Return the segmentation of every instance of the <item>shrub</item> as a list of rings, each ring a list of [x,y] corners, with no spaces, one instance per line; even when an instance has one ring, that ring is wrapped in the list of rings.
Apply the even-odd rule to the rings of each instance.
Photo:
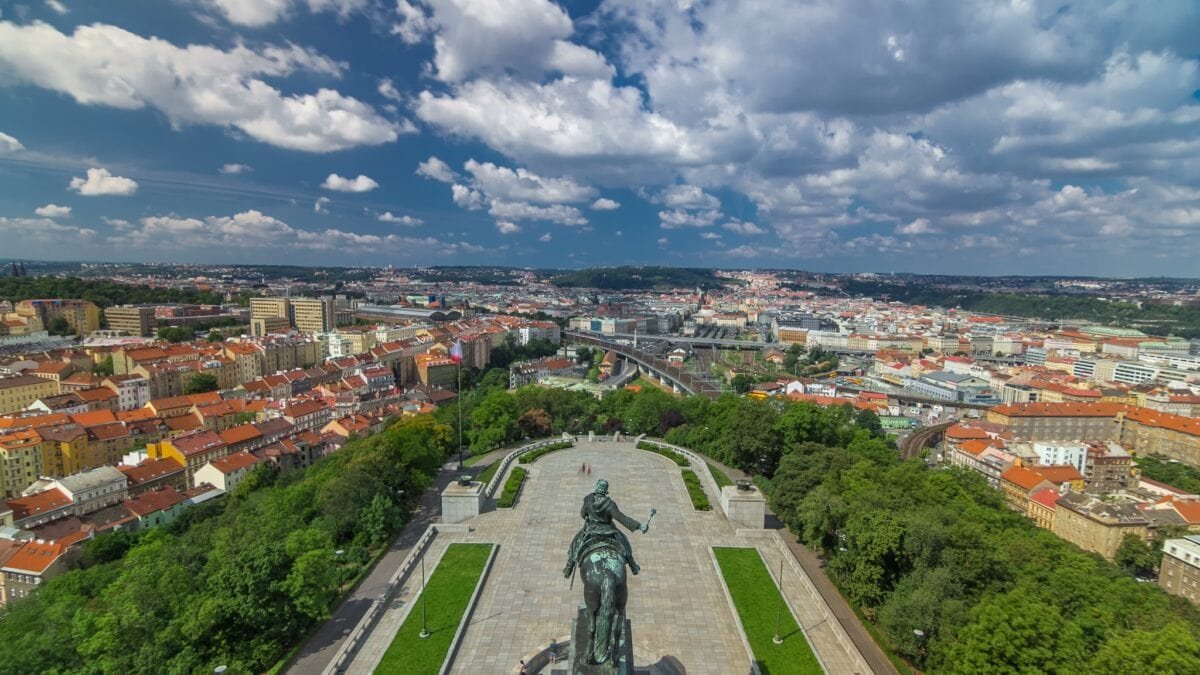
[[[686,467],[690,466],[689,460],[681,454],[672,450],[663,448],[645,441],[641,441],[636,446],[638,449],[658,454],[671,460],[677,465],[681,467]]]
[[[681,473],[694,508],[701,511],[711,510],[711,505],[702,487],[699,477],[691,469],[683,469]]]
[[[514,467],[505,483],[503,491],[497,502],[498,508],[511,508],[515,503],[517,496],[528,473],[526,470],[520,467]]]
[[[519,464],[529,464],[544,455],[556,451],[573,447],[573,441],[559,441],[522,454],[518,458]]]

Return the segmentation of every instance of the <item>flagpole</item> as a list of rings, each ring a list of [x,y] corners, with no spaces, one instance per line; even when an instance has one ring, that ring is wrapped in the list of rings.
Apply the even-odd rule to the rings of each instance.
[[[462,428],[462,403],[461,380],[461,356],[456,362],[456,380],[458,412],[458,450],[459,457],[458,470],[460,473],[464,470],[463,459]]]

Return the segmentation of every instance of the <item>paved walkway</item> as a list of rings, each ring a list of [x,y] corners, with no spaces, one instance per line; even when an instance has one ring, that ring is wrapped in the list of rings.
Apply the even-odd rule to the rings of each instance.
[[[440,493],[454,478],[456,472],[443,469],[433,484],[422,496],[421,502],[410,521],[401,532],[388,551],[359,585],[301,650],[286,671],[293,675],[319,675],[332,661],[345,637],[357,624],[370,606],[373,599],[381,595],[391,577],[407,557],[412,547],[431,523],[435,522],[440,515]]]
[[[582,595],[577,578],[573,590],[561,576],[566,544],[579,526],[578,503],[600,476],[612,481],[612,495],[624,512],[642,521],[652,506],[658,510],[648,534],[630,534],[643,573],[629,579],[630,597],[627,612],[632,621],[637,665],[648,666],[668,655],[680,659],[690,675],[749,673],[751,660],[710,553],[710,546],[755,546],[776,565],[783,552],[770,535],[740,536],[719,511],[694,512],[676,466],[665,458],[633,449],[632,443],[582,443],[573,449],[552,453],[534,463],[516,508],[486,512],[470,522],[472,532],[439,535],[429,553],[432,563],[451,541],[496,542],[500,547],[451,673],[514,673],[517,662],[551,640],[565,641]],[[819,594],[793,575],[803,574],[797,566],[785,573],[784,586],[787,599],[831,673],[867,673],[871,670],[838,625],[830,623]],[[420,580],[414,578],[399,594],[361,650],[351,669],[356,672],[370,672],[409,610]],[[580,475],[579,466],[586,462],[592,466],[592,475]]]

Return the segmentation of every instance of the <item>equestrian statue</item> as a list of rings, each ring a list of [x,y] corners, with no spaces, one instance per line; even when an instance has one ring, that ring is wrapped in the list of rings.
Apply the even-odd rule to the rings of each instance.
[[[625,625],[625,608],[627,596],[626,565],[635,576],[641,569],[634,559],[628,537],[613,524],[618,522],[630,531],[648,532],[649,524],[655,513],[653,508],[644,524],[624,514],[608,494],[608,482],[602,479],[597,481],[594,491],[584,498],[580,513],[584,524],[572,540],[563,574],[574,581],[574,572],[578,566],[584,587],[584,605],[581,609],[581,621],[587,621],[581,634],[591,639],[589,644],[574,644],[573,651],[589,665],[608,664],[614,669],[618,660],[622,630]]]

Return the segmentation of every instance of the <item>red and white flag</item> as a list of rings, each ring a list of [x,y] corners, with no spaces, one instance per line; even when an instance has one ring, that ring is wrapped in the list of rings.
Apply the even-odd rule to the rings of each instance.
[[[460,340],[456,340],[449,353],[451,360],[457,363],[461,363],[463,358],[462,353],[462,346]]]

